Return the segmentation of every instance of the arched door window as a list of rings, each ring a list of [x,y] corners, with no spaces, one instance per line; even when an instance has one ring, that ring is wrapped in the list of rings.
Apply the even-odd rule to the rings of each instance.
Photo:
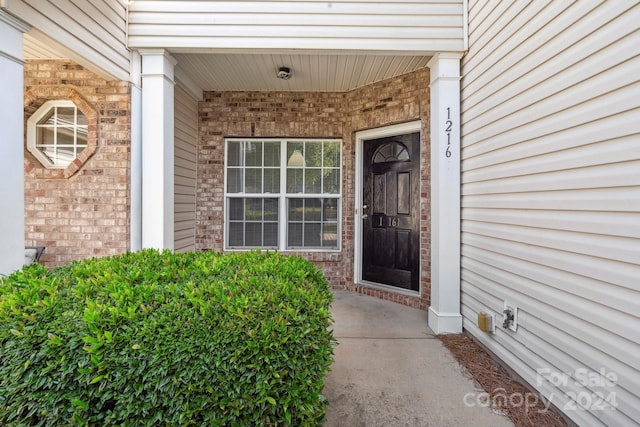
[[[377,148],[373,155],[372,161],[374,164],[376,163],[401,162],[410,161],[410,155],[408,150],[405,145],[400,142],[394,141],[392,142],[386,143]]]

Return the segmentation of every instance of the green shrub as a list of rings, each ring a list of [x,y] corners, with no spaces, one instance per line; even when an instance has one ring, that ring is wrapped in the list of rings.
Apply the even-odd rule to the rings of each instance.
[[[322,424],[327,403],[322,395],[323,379],[332,362],[331,293],[322,273],[312,263],[295,256],[254,252],[224,255],[212,252],[177,254],[149,250],[119,256],[87,260],[49,271],[40,266],[31,266],[0,281],[0,425],[112,425],[301,426]]]

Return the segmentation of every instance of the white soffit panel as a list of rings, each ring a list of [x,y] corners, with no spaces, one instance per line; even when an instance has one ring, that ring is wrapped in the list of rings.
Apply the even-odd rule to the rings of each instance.
[[[66,59],[70,59],[69,56],[61,47],[57,46],[52,42],[43,42],[38,38],[29,33],[25,33],[23,36],[23,43],[24,59],[29,60]]]
[[[174,55],[178,62],[177,66],[205,91],[347,91],[393,77],[412,72],[425,67],[430,57],[424,56],[399,56],[327,54],[209,54],[179,53]],[[279,67],[289,67],[293,74],[289,80],[278,79],[276,75]]]

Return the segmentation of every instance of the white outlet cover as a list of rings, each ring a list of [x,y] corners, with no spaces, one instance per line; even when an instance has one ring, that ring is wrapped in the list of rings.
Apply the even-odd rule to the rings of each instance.
[[[495,333],[496,331],[496,316],[492,313],[488,313],[490,325],[489,330],[490,328],[490,333]]]
[[[505,300],[503,307],[503,314],[502,319],[504,323],[504,321],[506,317],[504,313],[504,310],[511,309],[513,313],[514,317],[513,322],[509,325],[508,329],[509,329],[515,332],[517,331],[518,321],[518,307],[506,301]]]

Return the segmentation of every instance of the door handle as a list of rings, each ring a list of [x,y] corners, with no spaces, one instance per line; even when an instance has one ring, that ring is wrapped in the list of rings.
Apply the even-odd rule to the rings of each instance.
[[[368,218],[368,214],[363,214],[362,217],[363,220]]]

